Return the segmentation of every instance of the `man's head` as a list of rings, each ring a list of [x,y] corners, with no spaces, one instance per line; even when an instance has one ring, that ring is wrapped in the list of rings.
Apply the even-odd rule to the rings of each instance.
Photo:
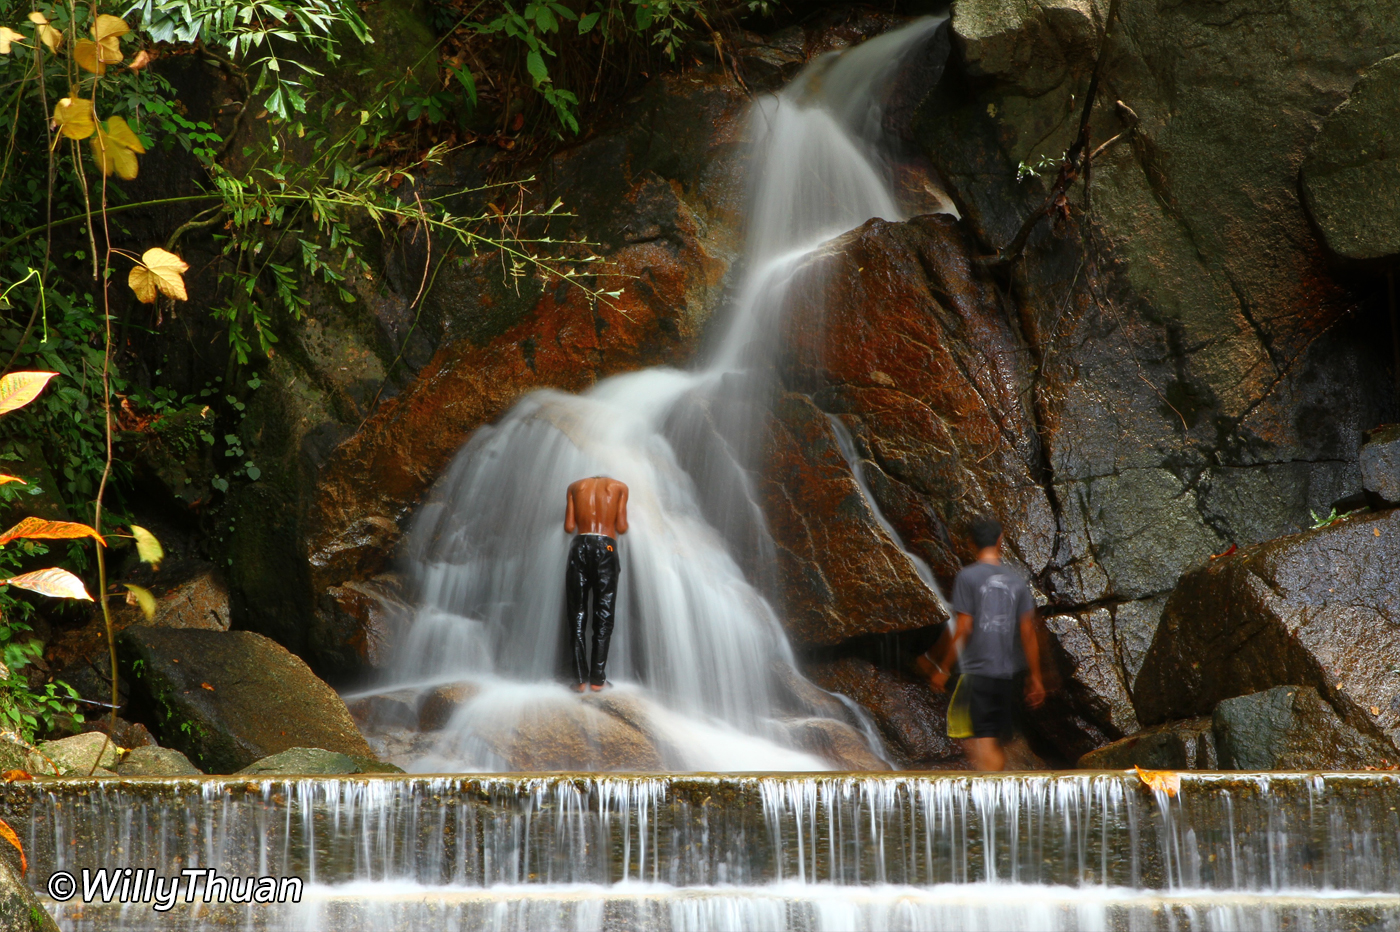
[[[988,516],[982,516],[973,520],[969,527],[969,533],[976,549],[979,551],[996,546],[1002,535],[1002,525],[996,520]]]

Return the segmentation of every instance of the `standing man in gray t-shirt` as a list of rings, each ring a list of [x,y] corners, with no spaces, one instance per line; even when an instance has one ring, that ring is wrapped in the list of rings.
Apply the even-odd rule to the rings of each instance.
[[[936,660],[926,655],[920,659],[931,669],[930,682],[935,691],[945,690],[952,662],[957,659],[961,674],[948,707],[948,735],[961,740],[976,769],[996,772],[1006,767],[1002,743],[1013,731],[1025,676],[1024,696],[1033,709],[1044,701],[1035,622],[1035,603],[1027,582],[1018,572],[1002,564],[1003,528],[992,518],[979,518],[970,526],[971,536],[978,550],[976,562],[960,570],[954,584],[953,599],[956,627]]]

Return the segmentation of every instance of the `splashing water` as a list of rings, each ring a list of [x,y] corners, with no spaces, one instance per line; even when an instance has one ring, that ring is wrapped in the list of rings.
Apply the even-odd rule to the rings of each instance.
[[[881,745],[863,715],[801,680],[784,634],[763,589],[773,553],[745,471],[764,394],[762,379],[744,375],[767,365],[790,276],[812,249],[874,217],[902,220],[881,153],[881,104],[902,62],[925,46],[944,17],[923,19],[812,64],[782,93],[756,101],[749,116],[753,155],[746,253],[735,296],[707,365],[695,373],[657,368],[607,379],[582,396],[542,390],[524,398],[498,424],[478,430],[434,491],[415,524],[407,554],[416,584],[416,616],[395,668],[393,687],[469,682],[472,695],[437,734],[385,752],[416,772],[519,769],[822,770],[829,765],[797,747],[790,728],[815,716],[836,716],[861,730],[874,749]],[[608,673],[618,688],[602,697],[578,697],[558,682],[565,656],[563,571],[570,542],[562,527],[565,487],[580,477],[604,474],[628,483],[630,531],[619,541],[622,569]],[[637,753],[633,731],[618,732],[620,716],[653,750]]]

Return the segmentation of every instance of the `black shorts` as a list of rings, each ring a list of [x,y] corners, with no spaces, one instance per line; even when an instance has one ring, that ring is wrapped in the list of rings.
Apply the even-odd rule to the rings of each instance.
[[[948,717],[948,735],[954,738],[996,738],[1004,740],[1012,736],[1016,728],[1022,691],[1022,677],[1003,679],[964,674],[960,677],[949,704]]]

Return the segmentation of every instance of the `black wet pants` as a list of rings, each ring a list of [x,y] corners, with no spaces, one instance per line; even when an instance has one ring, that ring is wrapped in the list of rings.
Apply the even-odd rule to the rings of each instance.
[[[606,536],[594,534],[580,534],[573,541],[569,554],[566,575],[567,624],[571,626],[575,674],[579,683],[589,682],[600,686],[605,683],[605,670],[610,640],[614,625],[617,590],[620,564],[616,541]],[[590,666],[586,643],[587,621],[590,593],[593,613],[592,661]]]

